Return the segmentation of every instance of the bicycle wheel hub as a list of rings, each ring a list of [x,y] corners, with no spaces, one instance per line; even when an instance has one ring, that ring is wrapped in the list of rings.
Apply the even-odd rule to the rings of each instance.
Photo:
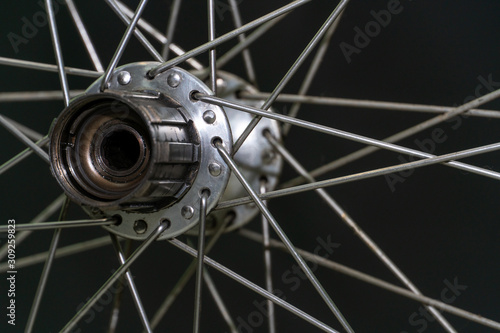
[[[58,118],[52,129],[50,151],[52,172],[68,196],[83,207],[93,218],[117,218],[121,223],[106,228],[124,238],[145,239],[161,221],[168,220],[170,225],[160,239],[173,237],[192,229],[199,220],[200,195],[204,191],[209,191],[208,210],[212,210],[221,199],[232,199],[246,194],[236,178],[230,178],[230,171],[213,144],[214,140],[221,140],[226,149],[231,153],[233,143],[252,119],[252,115],[193,100],[193,92],[213,93],[204,83],[191,74],[179,68],[173,68],[151,79],[146,74],[158,63],[135,63],[118,68],[109,81],[105,91],[101,93],[102,79],[98,80],[88,88],[85,94],[74,99]],[[274,189],[281,167],[281,160],[274,152],[262,133],[265,128],[279,139],[279,125],[274,121],[264,118],[235,156],[236,161],[255,190],[260,190],[264,179],[266,189]],[[230,209],[215,211],[208,216],[208,232],[231,219],[230,230],[239,227],[259,213],[255,205],[243,205]],[[253,106],[259,106],[260,101],[240,101],[237,96],[237,91],[254,89],[239,78],[226,73],[220,73],[219,90],[225,99],[238,101]],[[190,233],[198,232],[194,228]]]
[[[230,172],[212,142],[219,138],[229,152],[232,148],[231,131],[225,113],[220,107],[193,100],[192,92],[212,93],[205,84],[184,70],[177,68],[164,72],[151,81],[146,74],[157,63],[138,63],[124,66],[116,71],[104,93],[100,92],[101,79],[97,81],[81,96],[73,100],[58,118],[52,130],[50,150],[52,170],[55,177],[70,198],[81,205],[93,217],[114,217],[121,220],[121,224],[108,227],[111,231],[128,238],[143,239],[163,220],[169,220],[170,226],[161,238],[172,237],[188,230],[198,223],[200,194],[205,190],[209,191],[208,209],[215,207],[229,180]]]

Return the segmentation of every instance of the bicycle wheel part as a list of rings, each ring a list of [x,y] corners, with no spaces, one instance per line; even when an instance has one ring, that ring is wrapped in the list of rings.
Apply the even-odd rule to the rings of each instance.
[[[500,79],[496,42],[500,5],[486,1],[433,2],[397,1],[227,1],[99,1],[48,0],[3,5],[1,25],[4,37],[0,40],[0,117],[2,145],[0,242],[2,309],[1,331],[120,332],[124,331],[221,332],[386,332],[491,332],[499,329],[496,257],[499,252],[496,201],[499,190],[497,122]],[[247,132],[249,123],[258,124],[245,141]],[[206,257],[204,266],[190,255]]]

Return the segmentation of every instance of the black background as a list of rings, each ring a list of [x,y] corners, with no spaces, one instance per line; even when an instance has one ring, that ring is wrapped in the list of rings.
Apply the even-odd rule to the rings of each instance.
[[[497,204],[499,192],[497,181],[442,166],[433,166],[418,170],[391,189],[384,176],[334,187],[327,190],[426,295],[440,299],[447,282],[455,280],[468,287],[453,301],[453,305],[499,320],[498,254],[500,250]],[[497,1],[477,0],[440,1],[400,0],[401,11],[347,62],[339,46],[342,42],[354,45],[355,27],[363,28],[374,19],[370,12],[386,9],[389,1],[351,0],[309,94],[316,95],[450,106],[458,105],[475,96],[480,76],[500,83],[499,44],[498,40],[500,5]],[[312,192],[270,202],[272,212],[297,246],[311,251],[317,246],[319,238],[340,244],[331,259],[397,284],[396,280],[358,239]],[[442,332],[439,324],[415,314],[422,305],[324,269],[315,272],[356,332]],[[56,332],[71,318],[80,304],[93,294],[118,265],[113,249],[109,247],[57,260],[52,271],[35,328],[35,332]],[[290,15],[251,47],[261,91],[272,90],[335,6],[333,1],[314,1]],[[0,177],[2,225],[10,218],[25,224],[61,193],[47,167],[36,155]],[[431,117],[425,114],[332,107],[302,106],[300,118],[380,139]],[[157,243],[131,268],[150,318],[190,262],[187,256],[163,243]],[[9,33],[22,34],[23,18],[31,22],[42,7],[34,1],[4,2],[0,3],[0,56],[55,64],[48,27],[43,25],[16,53],[9,40]],[[285,144],[308,170],[361,148],[361,144],[293,128]],[[437,125],[447,140],[434,146],[433,153],[442,154],[498,141],[498,120],[470,117]],[[339,325],[307,281],[302,280],[298,286],[282,276],[294,268],[294,261],[280,252],[273,252],[275,287],[282,291],[287,300],[339,330]],[[110,60],[125,28],[102,1],[76,1],[104,64]],[[233,234],[224,236],[213,252],[213,257],[254,282],[263,285],[262,247]],[[45,134],[63,106],[62,101],[0,104],[0,112]],[[188,50],[207,40],[206,5],[204,1],[184,1],[174,41]],[[262,302],[262,298],[214,271],[213,276],[233,317],[247,322],[263,318],[253,301]],[[0,91],[58,90],[57,74],[0,66]],[[92,68],[66,9],[61,7],[57,17],[66,66]],[[22,332],[43,265],[36,265],[18,271],[17,280],[17,332]],[[193,285],[192,280],[160,325],[158,332],[188,332],[192,329]],[[397,153],[378,152],[324,176],[328,178],[400,163]],[[202,320],[203,332],[228,332],[209,294],[205,291]],[[319,330],[281,309],[277,309],[278,332],[315,332]],[[287,2],[241,0],[240,5],[245,23]],[[169,14],[170,1],[152,0],[143,17],[163,31]],[[52,232],[35,233],[17,249],[17,257],[48,250]],[[142,327],[126,291],[118,332],[136,332]],[[105,332],[110,310],[109,306],[95,310],[95,319],[81,322],[78,327],[84,332]],[[107,234],[103,230],[83,229],[62,232],[61,246]],[[0,130],[2,163],[25,147],[4,130]],[[128,47],[120,64],[152,59],[134,39]],[[450,315],[445,315],[459,332],[488,332],[492,330]],[[218,2],[217,28],[220,35],[232,28],[231,16],[222,0]],[[497,152],[464,161],[498,171],[500,167]],[[403,141],[402,145],[418,149],[418,142],[427,142],[433,136],[431,128]],[[296,93],[307,68],[307,63],[284,92]],[[71,89],[85,89],[93,80],[70,76]],[[240,59],[229,64],[224,70],[246,77]],[[0,284],[1,308],[5,310],[7,286],[3,274]],[[74,204],[70,210],[70,219],[85,217]],[[284,167],[282,180],[296,177],[290,168]],[[266,332],[265,324],[251,326],[251,332]],[[2,313],[0,331],[11,331]],[[216,50],[221,56],[234,43],[227,43]],[[285,113],[291,106],[277,103],[275,109]],[[492,102],[483,107],[498,110],[499,102]],[[258,231],[261,224],[256,220],[249,227]],[[208,56],[204,54],[198,59],[206,64]]]

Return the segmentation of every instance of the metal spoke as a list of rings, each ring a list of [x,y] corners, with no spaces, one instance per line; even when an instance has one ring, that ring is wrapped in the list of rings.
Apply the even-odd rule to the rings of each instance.
[[[61,229],[55,229],[53,237],[49,249],[47,258],[46,259],[35,295],[26,325],[25,332],[29,333],[32,332],[41,301],[45,288],[52,266],[56,250],[58,245],[61,232]],[[59,221],[64,220],[66,216],[70,201],[68,197],[66,197],[61,209],[59,217]]]
[[[276,102],[305,104],[348,107],[396,111],[431,113],[444,113],[453,111],[457,107],[451,107],[431,105],[394,102],[367,100],[362,100],[342,98],[304,95],[298,94],[286,94],[282,93],[277,97]],[[500,111],[480,109],[469,109],[462,114],[469,116],[492,118],[500,118]],[[251,92],[242,91],[239,96],[241,99],[260,100],[269,98],[270,93],[266,92]],[[293,116],[291,110],[289,115]]]
[[[0,124],[5,127],[8,131],[31,149],[36,154],[44,160],[45,162],[50,163],[49,157],[47,153],[43,150],[35,143],[28,138],[24,133],[2,115],[0,115]]]
[[[210,72],[209,79],[211,88],[214,95],[217,95],[217,88],[216,65],[216,51],[215,46],[209,50],[209,68]],[[216,34],[215,31],[215,5],[214,0],[207,0],[208,4],[208,18],[209,42],[212,42],[215,38]]]
[[[193,329],[193,333],[198,333],[200,329],[201,308],[202,304],[202,289],[204,266],[205,244],[206,219],[207,211],[207,207],[208,193],[202,192],[200,199],[200,220],[199,224],[198,247],[198,252],[196,273],[195,292],[194,312]]]
[[[325,189],[320,188],[315,190],[322,199],[341,219],[365,244],[383,263],[408,289],[412,290],[415,294],[422,295],[419,289],[413,283],[384,252],[363,230],[339,204],[339,203],[328,194]],[[312,183],[316,181],[307,171],[290,153],[286,148],[282,145],[267,131],[265,135],[269,142],[292,167],[292,168],[309,182]],[[449,332],[456,332],[449,322],[433,307],[427,307],[429,311],[445,330]]]
[[[221,314],[229,328],[232,333],[238,333],[237,327],[232,319],[226,306],[221,297],[219,292],[216,287],[210,274],[206,268],[204,270],[204,279],[205,283],[215,302]]]
[[[217,64],[217,69],[221,68],[225,65],[231,60],[242,52],[244,52],[248,47],[250,45],[263,35],[289,14],[287,13],[283,14],[283,15],[273,19],[263,24],[242,41],[237,44],[228,51],[218,59]],[[208,74],[209,76],[209,68],[196,75],[202,79],[205,79]]]
[[[489,152],[500,149],[500,143],[496,143],[467,150],[434,157],[383,168],[376,169],[372,170],[311,183],[296,186],[273,191],[260,195],[261,200],[267,200],[288,195],[296,194],[325,187],[332,186],[374,177],[417,168],[429,165],[436,164]],[[219,203],[215,210],[224,209],[244,204],[252,203],[252,197],[243,197]],[[485,173],[485,175],[495,179],[500,180],[499,175],[490,175]]]
[[[132,254],[113,274],[101,287],[92,297],[78,312],[66,325],[61,331],[63,333],[69,333],[75,326],[78,322],[106,292],[128,269],[135,260],[148,248],[151,243],[155,241],[168,226],[168,222],[162,222],[148,237]]]
[[[164,60],[168,60],[169,53],[170,49],[170,45],[177,25],[177,20],[181,5],[182,1],[183,0],[174,0],[171,7],[171,12],[169,17],[169,21],[166,34],[166,41],[164,44],[162,51],[162,56]]]
[[[313,59],[304,79],[299,89],[298,95],[301,96],[305,95],[308,91],[318,71],[326,53],[330,45],[330,42],[338,26],[344,12],[342,11],[338,17],[335,21],[330,27],[324,36]],[[302,104],[295,102],[292,106],[288,115],[292,117],[296,117]],[[291,124],[284,124],[282,131],[283,135],[286,136],[291,128]],[[271,94],[270,96],[265,98],[270,98]]]
[[[337,6],[305,48],[285,75],[275,88],[269,97],[262,106],[261,109],[268,110],[276,99],[299,69],[316,46],[320,43],[324,36],[345,8],[350,0],[341,0]],[[233,157],[250,134],[260,121],[261,117],[256,115],[247,126],[243,132],[233,145]]]
[[[64,99],[63,93],[60,91],[34,91],[32,92],[4,92],[0,93],[0,103],[13,102],[20,102],[43,101],[60,100]],[[72,98],[84,93],[84,90],[73,90],[69,92],[71,98]]]
[[[152,333],[152,330],[144,308],[137,289],[136,287],[130,270],[127,270],[124,275],[131,293],[133,300],[138,312],[140,318],[145,330],[149,333]],[[110,233],[110,237],[114,248],[117,253],[118,258],[121,265],[124,265],[126,260],[125,256],[121,248],[121,246],[116,236],[112,233]]]
[[[448,112],[444,113],[413,126],[384,139],[382,142],[391,143],[396,142],[415,134],[461,114],[469,110],[474,109],[481,105],[485,104],[500,97],[500,89],[499,89],[464,104]],[[320,175],[333,170],[339,167],[347,164],[372,153],[378,150],[376,147],[366,147],[362,149],[336,160],[310,172],[312,176],[316,177]],[[294,184],[301,183],[294,179]],[[383,148],[379,146],[378,148]]]
[[[258,294],[272,301],[276,304],[280,306],[322,330],[326,332],[335,333],[339,333],[337,331],[315,318],[278,297],[241,276],[224,266],[209,257],[205,256],[204,258],[205,264],[217,270],[237,282],[252,290]],[[177,239],[172,239],[168,241],[173,245],[194,257],[197,257],[197,251]]]
[[[119,316],[122,296],[124,291],[124,275],[115,283],[116,292],[114,293],[113,306],[111,313],[108,329],[108,333],[112,333],[116,332]],[[130,254],[131,246],[133,240],[127,239],[126,243],[126,247],[124,253],[126,259]]]
[[[64,194],[58,197],[29,222],[30,224],[35,223],[39,223],[44,221],[56,212],[63,204],[66,198]],[[20,232],[16,233],[16,245],[19,246],[31,233],[31,231]],[[0,261],[8,254],[8,244],[5,244],[0,250]],[[20,267],[19,260],[16,262],[16,266]]]
[[[243,176],[239,169],[231,158],[229,154],[225,149],[220,142],[215,144],[222,157],[248,193],[261,212],[265,217],[279,237],[286,246],[289,251],[309,280],[335,316],[347,332],[354,332],[353,330],[340,311],[313,273],[304,260],[296,251],[294,246],[262,201]]]
[[[100,60],[98,56],[95,48],[91,40],[86,28],[74,3],[73,0],[65,0],[69,11],[79,33],[82,40],[93,63],[95,68],[99,72],[103,72],[104,69]]]
[[[272,279],[272,264],[271,253],[269,245],[270,234],[269,233],[269,223],[263,213],[261,217],[262,227],[262,240],[264,255],[265,281],[266,289],[271,293],[275,292],[274,291]],[[276,331],[275,314],[274,303],[268,300],[267,303],[268,319],[268,323],[269,333],[275,333]],[[266,193],[266,182],[261,180],[260,194]],[[265,204],[267,202],[262,202]]]
[[[239,28],[225,34],[211,41],[201,45],[189,51],[182,55],[168,61],[151,70],[149,74],[152,78],[153,77],[183,62],[192,57],[196,56],[232,39],[239,35],[248,31],[264,23],[288,12],[311,1],[312,0],[297,0],[255,20],[250,22]]]
[[[23,60],[0,57],[0,65],[8,65],[8,66],[24,68],[44,71],[53,72],[59,72],[58,66],[55,65],[29,61]],[[65,72],[68,74],[85,77],[95,78],[99,78],[103,73],[94,71],[76,68],[70,67],[64,67]]]
[[[416,294],[408,290],[354,269],[319,256],[301,249],[296,249],[300,254],[309,261],[359,280],[400,295],[405,297],[427,305],[432,306],[438,309],[474,322],[478,323],[482,325],[500,330],[500,323],[483,317],[483,316],[472,313],[426,296]],[[258,243],[262,242],[262,235],[246,229],[240,229],[239,234],[244,237]],[[270,244],[271,247],[287,251],[286,247],[279,240],[271,239]]]
[[[128,28],[131,23],[131,18],[133,18],[135,14],[133,11],[127,8],[129,11],[129,15],[125,14],[123,9],[124,5],[120,5],[119,2],[112,0],[105,0],[105,2],[115,13],[122,21]],[[142,33],[137,28],[133,28],[133,33],[138,40],[154,58],[157,61],[163,62],[164,60],[160,54],[152,45]],[[141,22],[141,20],[138,21]]]
[[[192,276],[196,271],[197,261],[193,260],[178,281],[164,301],[160,306],[154,316],[151,322],[152,328],[155,329],[161,320],[165,315],[177,298]],[[227,218],[216,230],[208,242],[204,252],[208,254],[223,233],[227,224],[231,221]]]
[[[242,53],[242,55],[249,82],[256,86],[256,77],[254,68],[253,63],[249,49],[245,48]],[[242,25],[242,21],[239,9],[236,0],[229,0],[229,5],[230,5],[234,23],[236,28],[240,28]],[[245,34],[240,34],[238,37],[240,42],[244,43],[246,38]]]
[[[141,0],[131,21],[128,25],[126,30],[119,44],[107,69],[102,82],[101,87],[101,91],[105,90],[113,72],[121,58],[125,49],[128,44],[137,24],[137,23],[147,4],[148,0]]]
[[[43,138],[44,136],[38,132],[14,120],[4,115],[2,115],[3,117],[16,127],[25,135],[30,139],[34,141],[37,141]]]
[[[28,157],[33,153],[33,149],[27,148],[26,149],[16,155],[1,165],[0,166],[0,175],[16,165],[23,160]],[[35,143],[37,146],[41,148],[46,146],[49,142],[50,141],[48,137],[46,136],[41,139]]]
[[[224,107],[225,106],[238,110],[280,121],[326,134],[339,137],[353,141],[371,145],[404,154],[424,158],[431,158],[436,156],[434,155],[397,145],[348,132],[306,121],[270,112],[257,108],[227,101],[216,97],[198,93],[193,96],[199,100]],[[459,162],[448,162],[446,165],[466,171],[482,175],[496,179],[500,179],[500,173]],[[500,94],[500,89],[493,94],[486,95],[484,98],[494,98]]]
[[[168,41],[166,37],[158,30],[145,20],[141,18],[137,25],[143,29],[162,44],[166,44]],[[133,11],[129,9],[126,5],[121,2],[117,0],[113,1],[113,5],[118,9],[118,14],[129,22],[126,16],[130,17],[129,18],[133,16]],[[155,57],[157,60],[163,62],[163,58],[149,43],[137,28],[134,33],[144,46],[145,41],[157,54]],[[197,70],[203,70],[204,66],[195,59],[194,58],[190,58],[185,61],[194,69]],[[169,43],[169,49],[178,55],[182,55],[186,52],[176,44],[171,42]],[[141,40],[144,39],[144,42]]]
[[[42,230],[64,228],[84,227],[89,226],[107,226],[112,225],[116,223],[116,219],[87,219],[83,220],[61,221],[50,222],[36,223],[20,224],[16,224],[16,231],[29,230],[33,231],[38,230]],[[8,231],[8,225],[0,225],[0,233]]]
[[[110,239],[106,236],[87,241],[77,243],[60,248],[58,248],[54,258],[59,258],[67,256],[70,256],[102,247],[106,245],[110,244]],[[16,259],[16,267],[22,268],[37,264],[45,261],[46,257],[47,259],[48,252],[44,252],[35,254],[22,258]],[[6,262],[0,264],[0,273],[4,273],[8,270],[8,266]]]
[[[70,100],[68,83],[66,74],[64,64],[61,47],[55,17],[54,11],[52,5],[52,0],[45,0],[46,7],[47,11],[47,15],[49,22],[49,26],[51,34],[52,42],[56,59],[62,91],[64,96],[64,100],[65,106],[68,106]]]

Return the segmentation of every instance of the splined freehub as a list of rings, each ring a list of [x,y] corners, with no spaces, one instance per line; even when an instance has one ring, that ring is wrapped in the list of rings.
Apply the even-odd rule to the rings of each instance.
[[[161,239],[173,237],[190,229],[198,223],[200,194],[204,191],[209,191],[208,210],[213,209],[222,195],[229,179],[230,172],[213,144],[214,140],[220,140],[227,151],[231,152],[232,146],[231,130],[224,111],[219,107],[192,99],[193,92],[211,94],[210,89],[201,81],[182,69],[173,68],[158,75],[152,80],[146,74],[158,63],[136,63],[123,66],[116,70],[105,91],[100,93],[101,79],[97,81],[81,96],[73,100],[58,118],[52,129],[50,149],[51,165],[54,176],[70,198],[84,207],[91,216],[96,218],[111,217],[118,219],[121,223],[107,227],[111,231],[126,238],[145,239],[163,220],[169,220],[170,227],[162,234]]]

